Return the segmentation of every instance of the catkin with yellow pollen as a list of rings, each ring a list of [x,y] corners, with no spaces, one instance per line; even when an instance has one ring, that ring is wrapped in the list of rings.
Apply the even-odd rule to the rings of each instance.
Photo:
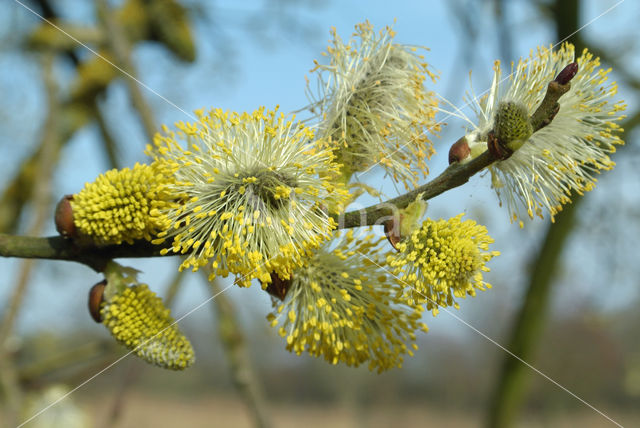
[[[427,330],[427,326],[420,322],[423,307],[411,305],[401,298],[403,288],[382,269],[383,261],[379,258],[380,239],[370,235],[356,237],[351,229],[335,241],[331,241],[318,250],[305,266],[295,271],[289,284],[285,299],[268,318],[273,326],[280,324],[279,332],[286,340],[288,350],[299,354],[306,352],[313,356],[320,357],[333,364],[343,363],[352,367],[367,363],[371,370],[382,371],[402,365],[404,355],[413,355],[417,330]]]
[[[214,275],[236,274],[239,285],[248,286],[253,278],[258,278],[266,286],[271,280],[271,272],[288,279],[292,270],[302,265],[303,259],[329,237],[336,225],[329,213],[337,212],[348,195],[344,186],[334,180],[338,173],[332,150],[314,141],[314,134],[310,129],[279,112],[262,108],[250,114],[230,112],[215,109],[208,112],[198,111],[198,123],[176,123],[177,132],[164,127],[164,135],[157,134],[154,148],[148,148],[150,154],[171,168],[176,181],[168,187],[182,198],[179,205],[164,211],[170,220],[170,228],[152,242],[159,244],[169,240],[170,247],[162,252],[186,255],[180,269],[197,269],[210,263]]]
[[[397,245],[398,252],[387,255],[387,265],[405,286],[406,295],[411,302],[426,303],[427,309],[436,314],[440,307],[459,306],[454,298],[463,298],[467,295],[475,296],[477,290],[483,290],[492,286],[483,281],[482,273],[490,270],[484,264],[500,253],[496,251],[489,251],[489,244],[493,243],[493,239],[488,235],[485,227],[471,220],[461,221],[463,213],[448,220],[435,220],[427,219],[406,238]]]
[[[101,322],[110,332],[115,339],[139,357],[150,363],[160,367],[175,370],[182,370],[192,365],[195,360],[193,348],[187,338],[181,333],[172,317],[160,298],[144,284],[139,284],[135,278],[136,271],[130,268],[124,268],[111,261],[105,272],[107,279],[107,285],[104,292],[104,300],[100,308]]]
[[[610,156],[622,142],[620,136],[622,129],[619,123],[624,117],[625,103],[615,99],[617,84],[608,80],[610,70],[601,69],[600,60],[586,49],[576,58],[573,45],[565,42],[558,50],[540,47],[513,66],[508,78],[503,78],[500,63],[496,61],[492,86],[487,97],[475,97],[470,101],[477,115],[477,124],[465,136],[473,157],[486,149],[490,130],[514,153],[507,159],[495,162],[488,167],[492,178],[492,185],[502,203],[507,205],[512,221],[524,218],[543,217],[545,211],[553,219],[565,203],[570,203],[572,194],[581,194],[594,188],[596,183],[596,175],[603,171],[612,169],[615,165]],[[558,99],[559,110],[550,123],[534,132],[528,120],[542,102],[550,82],[554,81],[558,76],[563,84],[570,83],[570,89]],[[567,78],[568,69],[576,75]]]
[[[172,177],[160,163],[149,165],[136,163],[134,167],[108,171],[100,176],[92,183],[87,183],[82,191],[75,195],[70,201],[73,212],[73,221],[79,236],[100,245],[131,243],[135,240],[142,239],[151,240],[155,234],[166,229],[170,223],[165,211],[174,204],[167,187],[168,183],[172,182]]]
[[[437,100],[433,93],[426,90],[424,85],[426,78],[436,79],[419,51],[427,49],[394,43],[395,33],[389,26],[377,33],[368,21],[357,25],[353,36],[346,44],[332,28],[333,40],[325,55],[329,60],[328,64],[317,63],[313,71],[317,72],[319,92],[317,96],[308,90],[312,103],[310,107],[319,122],[319,136],[336,148],[337,161],[342,165],[343,176],[348,179],[354,172],[365,171],[378,163],[396,181],[403,182],[407,188],[415,186],[420,176],[428,173],[426,161],[435,152],[427,134],[439,131],[439,125],[434,119],[437,108]]]

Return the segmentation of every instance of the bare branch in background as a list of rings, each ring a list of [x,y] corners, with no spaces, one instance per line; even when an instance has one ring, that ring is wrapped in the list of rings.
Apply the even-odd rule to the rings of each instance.
[[[34,217],[32,225],[28,229],[28,234],[37,235],[41,234],[49,217],[49,211],[51,204],[51,180],[55,163],[50,161],[59,150],[58,114],[57,85],[53,70],[53,54],[43,56],[43,78],[46,90],[48,115],[43,127],[42,141],[39,151],[40,155],[34,173],[35,189],[33,199],[33,207]],[[20,389],[17,383],[17,375],[11,361],[7,356],[7,341],[11,335],[20,312],[23,307],[24,300],[34,266],[34,260],[24,260],[19,271],[17,280],[0,325],[0,370],[0,375],[4,392],[9,406],[7,410],[8,418],[12,423],[17,421],[17,416],[20,411],[22,398]]]
[[[148,140],[152,141],[154,135],[158,129],[153,118],[153,114],[140,89],[140,86],[135,78],[137,74],[131,59],[131,49],[122,28],[116,19],[106,0],[97,0],[96,4],[98,15],[103,22],[105,31],[109,34],[107,41],[110,50],[116,59],[116,65],[122,70],[128,74],[124,76],[124,81],[127,86],[132,103],[140,118]]]
[[[573,194],[571,198],[573,202],[565,207],[556,217],[555,222],[549,225],[538,253],[534,255],[523,301],[515,316],[515,320],[509,338],[507,348],[521,359],[531,362],[535,361],[536,349],[539,345],[543,329],[547,322],[549,308],[553,287],[556,283],[556,272],[562,264],[562,257],[565,250],[567,240],[571,237],[585,196]],[[505,356],[490,405],[486,427],[497,428],[506,428],[517,425],[520,411],[526,401],[531,371],[518,360],[508,355]],[[556,0],[551,8],[556,26],[556,39],[561,40],[571,36],[570,41],[575,44],[577,53],[583,49],[584,43],[579,34],[573,34],[579,26],[580,4],[579,0]],[[640,121],[640,115],[636,114],[621,124],[624,132],[621,138],[625,140]],[[628,144],[621,147],[614,156],[620,156],[620,152],[628,150],[632,145]],[[590,51],[597,52],[598,48],[590,47]]]
[[[251,413],[255,427],[266,428],[273,426],[268,415],[263,391],[252,364],[245,337],[239,322],[232,302],[220,287],[217,281],[209,282],[205,274],[203,275],[205,283],[211,291],[215,298],[212,302],[216,315],[219,339],[224,349],[229,365],[233,381],[240,395]]]

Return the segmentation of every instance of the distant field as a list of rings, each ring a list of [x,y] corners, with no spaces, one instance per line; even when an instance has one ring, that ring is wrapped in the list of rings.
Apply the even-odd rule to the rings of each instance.
[[[404,427],[473,428],[483,426],[481,415],[446,412],[439,409],[411,405],[382,407],[378,405],[370,409],[356,410],[347,406],[329,405],[325,407],[318,405],[304,404],[302,405],[271,405],[270,410],[273,416],[274,428],[369,428]],[[127,402],[117,428],[173,427],[182,428],[209,428],[213,427],[254,428],[244,405],[240,400],[221,396],[207,396],[195,399],[191,398],[183,400],[166,397],[154,397],[137,393],[127,394]],[[557,428],[595,428],[616,426],[596,413],[587,410],[569,414],[561,414],[527,418],[517,427],[532,428],[550,427]],[[86,404],[95,418],[94,428],[99,428],[103,425],[99,421],[105,417],[114,397],[110,395],[108,399],[98,402],[93,400]],[[635,413],[626,412],[624,415],[613,411],[608,415],[625,427],[640,427],[640,409]]]

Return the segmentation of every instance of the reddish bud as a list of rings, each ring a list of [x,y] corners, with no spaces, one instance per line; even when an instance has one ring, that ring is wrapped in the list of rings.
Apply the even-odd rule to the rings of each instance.
[[[402,237],[400,232],[400,227],[401,215],[396,217],[388,220],[383,223],[384,228],[384,232],[389,242],[393,248],[397,250],[397,245],[400,241]]]
[[[291,285],[291,280],[284,280],[280,278],[277,274],[271,272],[271,283],[268,284],[265,290],[270,294],[275,297],[283,301]]]
[[[562,85],[568,84],[577,73],[578,69],[578,65],[577,62],[573,62],[565,67],[557,76],[554,81]]]
[[[449,165],[456,162],[460,162],[465,159],[470,155],[470,149],[466,137],[462,137],[456,141],[451,147],[449,151],[449,157],[448,155]]]
[[[58,203],[55,210],[55,215],[54,219],[57,231],[64,237],[75,237],[76,233],[76,228],[73,219],[73,210],[70,202],[73,200],[73,195],[65,195]]]
[[[102,317],[100,312],[102,301],[103,303],[104,290],[107,284],[107,280],[103,280],[92,287],[89,292],[88,301],[88,306],[91,317],[93,318],[95,322],[100,323],[102,322]]]

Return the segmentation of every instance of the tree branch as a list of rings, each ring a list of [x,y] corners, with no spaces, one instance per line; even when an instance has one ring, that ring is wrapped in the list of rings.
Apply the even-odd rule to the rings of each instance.
[[[73,261],[84,264],[101,273],[108,260],[119,258],[137,258],[161,256],[160,251],[171,244],[167,243],[163,246],[154,245],[146,241],[137,241],[133,244],[124,244],[100,247],[82,246],[71,240],[59,236],[45,238],[0,234],[0,256],[5,257],[34,258]],[[424,200],[428,200],[465,183],[475,174],[498,160],[488,150],[465,164],[453,163],[448,167],[435,179],[407,193],[382,203],[359,210],[351,211],[335,217],[339,228],[349,228],[376,225],[392,217],[400,209],[404,208],[421,193]],[[535,132],[551,122],[558,110],[558,99],[570,89],[570,83],[562,83],[557,80],[550,82],[544,99],[531,117]]]
[[[132,104],[139,114],[144,130],[149,141],[152,141],[157,129],[153,115],[140,89],[139,82],[135,77],[136,73],[130,53],[131,50],[129,42],[126,38],[124,31],[118,21],[115,17],[106,0],[98,0],[96,4],[98,15],[103,21],[104,28],[110,36],[107,39],[108,46],[116,59],[116,63],[119,69],[125,76],[124,81],[128,88]]]
[[[19,236],[6,234],[0,234],[0,256],[5,257],[30,258],[73,261],[84,264],[101,273],[107,261],[118,258],[139,258],[160,256],[160,251],[163,247],[144,241],[138,241],[131,245],[126,244],[97,247],[82,246],[78,245],[71,240],[60,236],[44,237]]]
[[[449,166],[437,177],[431,181],[405,194],[381,203],[359,210],[350,211],[337,218],[339,228],[349,228],[382,224],[383,221],[392,218],[398,210],[404,208],[415,199],[421,192],[424,200],[430,199],[467,182],[469,178],[495,161],[490,152],[486,151],[479,156],[465,164],[454,163]]]

